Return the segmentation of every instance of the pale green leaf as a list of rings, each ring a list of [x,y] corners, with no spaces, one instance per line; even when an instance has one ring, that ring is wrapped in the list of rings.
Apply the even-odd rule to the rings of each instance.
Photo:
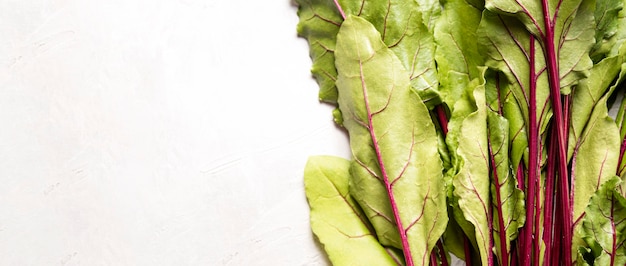
[[[373,232],[368,226],[368,222],[355,201],[349,194],[349,174],[350,161],[342,158],[329,156],[314,156],[309,158],[305,170],[304,178],[306,195],[311,209],[310,216],[311,228],[322,244],[329,258],[334,265],[398,265],[377,240]]]
[[[458,131],[450,131],[449,137],[458,139],[458,145],[454,151],[457,155],[460,170],[453,180],[454,194],[458,202],[458,207],[462,212],[464,219],[471,223],[474,228],[475,242],[478,248],[482,265],[487,265],[490,252],[491,231],[489,213],[491,208],[489,170],[489,157],[487,137],[487,123],[486,102],[484,93],[484,84],[476,86],[467,102],[475,103],[475,111],[463,118]]]
[[[437,147],[437,136],[427,108],[410,85],[410,75],[395,54],[383,43],[381,35],[371,23],[359,17],[348,16],[342,26],[337,38],[336,65],[338,72],[339,105],[345,118],[344,124],[349,134],[351,147],[354,159],[351,169],[352,176],[350,186],[351,193],[359,203],[374,227],[381,243],[399,248],[405,247],[404,254],[410,253],[417,266],[427,264],[431,251],[445,229],[448,219],[442,173],[442,165]],[[407,233],[408,247],[402,245],[399,233]]]

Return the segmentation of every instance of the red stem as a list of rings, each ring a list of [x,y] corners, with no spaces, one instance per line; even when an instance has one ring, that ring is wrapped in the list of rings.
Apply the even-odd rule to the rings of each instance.
[[[472,257],[470,243],[469,244],[469,240],[465,234],[463,240],[465,259],[465,263],[467,266],[471,266],[472,264],[471,255]]]
[[[544,221],[543,226],[544,230],[543,235],[543,240],[546,245],[544,260],[544,265],[548,265],[551,260],[553,246],[554,226],[553,216],[555,207],[553,201],[556,192],[554,186],[555,181],[554,162],[556,151],[556,134],[551,134],[548,155],[545,195],[544,208],[543,216],[544,214]]]
[[[559,265],[561,261],[562,249],[560,249],[561,245],[563,228],[563,223],[559,222],[553,224],[554,228],[553,229],[553,242],[551,254],[552,258],[551,259],[551,265]],[[562,205],[555,203],[555,214],[562,212]],[[561,198],[563,193],[557,186],[556,191],[556,199]],[[558,180],[559,177],[555,175],[555,178]]]
[[[511,262],[511,266],[517,266],[519,262],[519,259],[516,245],[511,245],[511,256],[510,260]]]
[[[624,155],[626,151],[626,136],[622,141],[621,147],[620,150],[620,154],[618,159],[617,170],[616,172],[618,176],[621,176],[621,173],[623,169],[621,166],[623,162]]]
[[[437,257],[435,252],[431,252],[430,261],[430,265],[433,266],[438,266]]]
[[[402,244],[402,248],[405,258],[406,266],[412,266],[414,265],[412,256],[408,241],[407,233],[400,218],[400,214],[393,191],[393,183],[389,180],[389,176],[386,170],[385,163],[382,156],[382,152],[378,142],[373,122],[373,114],[368,99],[369,99],[366,85],[362,74],[363,72],[363,64],[360,63],[361,82],[367,115],[369,133],[372,141],[376,156],[383,180],[394,217],[395,223],[398,229]]]
[[[525,241],[526,231],[528,230],[528,226],[524,225],[520,230],[514,251],[515,251],[514,261],[512,259],[512,265],[523,265],[523,256],[516,250],[521,250],[525,245]],[[516,176],[518,183],[518,188],[523,191],[525,191],[525,172],[524,165],[521,161],[517,166]]]
[[[498,113],[501,117],[503,114],[503,106],[501,97],[500,80],[499,76],[499,72],[496,72],[495,79],[497,95],[498,109]]]
[[[500,191],[501,185],[498,174],[496,164],[495,158],[492,146],[489,140],[488,144],[491,166],[496,187],[495,191],[497,204],[496,205],[498,224],[499,237],[500,239],[499,243],[501,251],[501,257],[499,258],[500,266],[508,266],[509,253],[507,249],[506,230],[504,224],[503,212],[502,207],[502,199]],[[493,243],[491,243],[491,246],[489,250],[491,250],[493,246]],[[494,242],[493,239],[490,242]]]
[[[566,121],[563,112],[563,106],[561,102],[560,83],[560,75],[558,65],[558,56],[554,41],[555,37],[554,28],[554,23],[551,19],[549,9],[548,0],[542,0],[542,8],[544,16],[545,32],[545,37],[543,41],[545,49],[545,54],[547,66],[551,100],[553,112],[553,119],[556,126],[558,155],[558,161],[557,169],[559,177],[559,186],[565,196],[561,198],[563,225],[563,263],[568,266],[572,265],[571,251],[572,245],[572,215],[571,202],[573,198],[570,191],[574,190],[571,187],[567,169],[567,134],[568,129],[565,125]]]
[[[343,19],[345,20],[346,16],[343,10],[338,2],[338,0],[333,0],[335,4]]]
[[[437,249],[438,249],[441,262],[441,266],[449,266],[449,261],[448,263],[447,258],[444,247],[441,241],[441,240],[437,242]]]
[[[494,251],[493,253],[494,242],[493,235],[490,234],[489,239],[488,259],[487,264],[489,266],[494,266]],[[493,213],[492,208],[488,208],[488,223],[489,232],[493,232]]]
[[[444,136],[446,136],[448,132],[448,121],[446,113],[444,108],[443,105],[440,104],[435,107],[436,112],[438,120],[443,132]]]
[[[535,219],[533,223],[534,224],[533,239],[533,265],[539,265],[540,257],[540,238],[542,227],[539,226],[541,222],[540,220],[541,216],[541,212],[542,210],[540,200],[541,191],[540,178],[538,177],[535,183],[536,188],[535,199]],[[540,148],[539,154],[543,154],[542,153]]]
[[[539,131],[537,119],[536,90],[537,76],[535,70],[535,60],[534,56],[535,52],[535,41],[532,35],[530,37],[530,77],[529,100],[529,155],[528,160],[529,160],[527,184],[526,187],[527,189],[526,224],[522,243],[524,252],[521,259],[521,265],[526,266],[531,264],[531,258],[533,239],[533,233],[535,225],[532,223],[535,221],[534,216],[536,192],[536,183],[538,179],[540,158],[539,149]]]

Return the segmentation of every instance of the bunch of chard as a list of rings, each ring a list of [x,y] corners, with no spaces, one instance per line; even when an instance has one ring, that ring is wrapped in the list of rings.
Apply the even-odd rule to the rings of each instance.
[[[626,187],[622,184],[626,176],[626,104],[621,83],[626,72],[626,12],[623,0],[297,0],[299,20],[298,33],[309,41],[313,77],[318,81],[321,101],[337,105],[333,118],[348,131],[352,156],[349,160],[331,156],[312,156],[305,169],[305,188],[310,207],[311,227],[334,265],[452,265],[452,255],[470,265],[626,265]],[[617,114],[609,116],[610,108],[618,109]]]

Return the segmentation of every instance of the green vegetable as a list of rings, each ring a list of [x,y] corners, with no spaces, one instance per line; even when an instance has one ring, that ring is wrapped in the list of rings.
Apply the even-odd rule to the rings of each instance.
[[[307,198],[311,207],[310,217],[312,230],[318,237],[328,254],[330,259],[334,264],[341,265],[351,264],[358,265],[398,265],[378,241],[366,218],[353,198],[349,195],[348,181],[350,161],[339,157],[323,156],[316,156],[309,159],[305,169],[305,185]]]
[[[338,74],[339,105],[344,117],[344,125],[349,133],[354,160],[351,169],[351,192],[374,226],[381,244],[402,249],[408,265],[423,265],[427,263],[430,252],[445,229],[447,221],[444,187],[442,181],[442,164],[438,154],[436,132],[426,107],[415,91],[411,90],[410,79],[399,59],[382,41],[381,36],[371,23],[359,17],[348,16],[344,22],[337,37],[336,64]]]
[[[606,181],[596,192],[591,198],[590,202],[586,209],[587,214],[583,222],[583,230],[586,236],[585,239],[589,244],[595,258],[594,261],[588,262],[591,265],[622,265],[626,264],[626,233],[626,200],[621,194],[616,191],[620,178],[614,177]]]
[[[331,0],[297,0],[299,18],[298,33],[310,42],[313,75],[320,84],[320,100],[336,105],[335,120],[348,132],[352,155],[349,160],[332,157],[311,157],[304,175],[311,212],[311,226],[333,263],[339,265],[450,265],[450,253],[472,265],[624,265],[626,258],[623,242],[625,189],[621,183],[626,177],[626,100],[619,100],[626,71],[626,13],[623,0]],[[612,105],[620,106],[615,119],[607,112]]]

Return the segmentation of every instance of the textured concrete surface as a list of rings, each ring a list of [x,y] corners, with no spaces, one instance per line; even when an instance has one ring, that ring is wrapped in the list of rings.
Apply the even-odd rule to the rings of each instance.
[[[288,1],[146,0],[0,0],[0,213],[0,265],[327,265],[313,239],[308,225],[308,206],[303,192],[302,171],[308,155],[325,154],[348,156],[346,136],[333,125],[330,114],[331,108],[317,101],[317,84],[309,75],[310,61],[306,42],[296,36],[296,8]]]

